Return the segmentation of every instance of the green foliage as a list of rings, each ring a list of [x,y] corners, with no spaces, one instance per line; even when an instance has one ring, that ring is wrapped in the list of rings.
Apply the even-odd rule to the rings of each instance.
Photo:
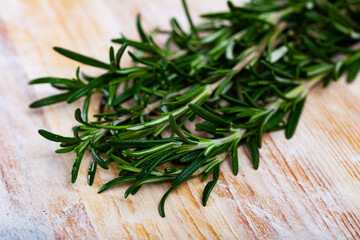
[[[201,175],[205,181],[212,172],[213,178],[205,187],[202,202],[204,207],[220,175],[220,167],[228,150],[232,159],[232,170],[235,175],[239,172],[238,147],[247,144],[250,150],[253,165],[256,170],[259,164],[263,133],[285,129],[286,138],[291,138],[294,134],[304,107],[307,94],[311,87],[320,82],[325,86],[347,73],[347,82],[352,82],[360,70],[360,53],[356,45],[360,38],[359,14],[360,10],[359,1],[322,1],[294,0],[278,1],[254,0],[243,6],[235,6],[229,1],[227,11],[203,15],[204,21],[198,25],[193,22],[186,1],[181,0],[191,29],[186,32],[175,18],[170,20],[170,31],[155,30],[146,34],[138,15],[136,21],[140,41],[124,38],[113,39],[114,43],[122,44],[116,53],[111,46],[109,52],[109,64],[56,46],[54,50],[66,57],[87,65],[104,69],[105,73],[91,77],[77,69],[74,79],[48,77],[32,80],[29,84],[48,84],[64,92],[32,102],[30,107],[35,108],[62,102],[72,103],[84,97],[83,108],[75,110],[75,119],[81,124],[73,128],[73,137],[64,137],[39,129],[39,134],[48,140],[61,143],[57,153],[74,152],[76,156],[71,175],[71,181],[75,183],[85,151],[89,151],[92,157],[87,177],[89,186],[93,184],[98,165],[103,169],[115,168],[120,170],[119,175],[99,189],[99,193],[121,183],[130,182],[131,186],[125,191],[125,197],[138,192],[143,185],[159,182],[171,182],[172,186],[160,201],[159,214],[165,216],[165,201],[171,192],[189,179]],[[102,95],[98,112],[92,117],[87,114],[95,92]],[[120,63],[128,46],[132,47],[128,53],[134,63],[124,69]],[[160,33],[168,38],[164,47],[157,45],[155,40]],[[202,131],[206,137],[200,137],[190,130],[195,125],[197,131]]]

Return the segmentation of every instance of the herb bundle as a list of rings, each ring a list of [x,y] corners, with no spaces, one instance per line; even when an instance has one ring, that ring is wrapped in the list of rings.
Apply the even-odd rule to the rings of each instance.
[[[56,153],[74,152],[76,156],[71,175],[71,181],[75,183],[85,151],[90,151],[92,159],[88,172],[88,183],[92,186],[97,168],[108,169],[112,167],[119,169],[119,175],[99,189],[99,193],[117,184],[130,181],[132,185],[125,191],[125,197],[136,193],[143,185],[158,182],[171,182],[171,187],[160,201],[159,214],[164,217],[164,203],[170,192],[190,178],[202,175],[204,182],[212,173],[212,179],[205,187],[202,200],[204,207],[219,177],[220,165],[229,153],[231,157],[233,174],[238,174],[238,147],[245,144],[250,148],[254,169],[259,168],[259,150],[262,144],[262,133],[285,129],[285,135],[288,139],[293,136],[309,91],[314,85],[321,82],[324,87],[347,72],[347,82],[353,82],[360,68],[360,52],[357,47],[360,37],[360,2],[355,0],[314,1],[308,0],[297,1],[293,0],[278,1],[254,0],[240,8],[228,2],[229,11],[203,15],[204,21],[197,26],[192,22],[185,0],[183,4],[190,26],[189,31],[185,31],[175,19],[171,19],[169,31],[154,30],[147,34],[143,29],[138,15],[136,23],[141,41],[130,40],[124,37],[112,40],[122,45],[116,52],[112,46],[109,52],[109,64],[56,46],[55,51],[78,62],[106,70],[99,76],[93,77],[83,73],[77,67],[76,76],[72,79],[49,77],[32,80],[30,84],[49,84],[64,92],[33,102],[29,107],[36,108],[64,101],[70,103],[85,97],[83,108],[75,110],[75,118],[80,125],[73,127],[73,137],[64,137],[40,129],[39,134],[51,141],[59,142],[61,147]],[[88,117],[89,104],[95,92],[102,95],[99,112],[93,116],[98,120],[90,121]],[[133,66],[124,68],[120,63],[125,51],[133,59]],[[167,35],[166,46],[159,46],[154,39],[159,35]]]

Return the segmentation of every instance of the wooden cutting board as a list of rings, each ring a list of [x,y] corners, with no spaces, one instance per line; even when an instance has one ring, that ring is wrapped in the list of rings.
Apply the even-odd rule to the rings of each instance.
[[[252,168],[246,149],[239,148],[240,174],[234,177],[227,161],[222,165],[220,178],[205,208],[201,206],[201,195],[205,184],[197,178],[184,184],[171,194],[166,203],[167,218],[161,218],[157,211],[158,202],[170,184],[158,184],[146,186],[135,196],[124,199],[123,194],[127,186],[118,186],[100,195],[96,193],[97,189],[116,175],[116,171],[99,171],[92,187],[87,186],[86,177],[89,156],[85,156],[78,180],[75,185],[70,183],[70,173],[74,154],[54,154],[57,144],[48,142],[36,133],[39,128],[69,136],[74,123],[73,114],[75,107],[81,106],[81,102],[71,105],[61,104],[34,110],[28,108],[29,102],[58,92],[47,86],[27,86],[29,79],[50,75],[73,77],[77,63],[66,59],[52,51],[54,44],[105,60],[111,38],[119,36],[120,31],[130,38],[138,38],[135,26],[135,16],[140,11],[146,30],[156,26],[166,29],[170,17],[176,16],[183,25],[188,26],[179,1],[154,0],[150,1],[128,0],[116,1],[76,0],[51,1],[41,0],[0,0],[0,211],[0,239],[211,239],[360,239],[360,78],[351,85],[346,84],[344,79],[332,84],[324,91],[319,85],[310,94],[295,137],[287,142],[282,131],[265,135],[261,156],[260,169],[256,171]],[[200,13],[225,9],[227,2],[218,0],[189,0],[192,15],[196,16]],[[84,68],[90,72],[95,70]]]

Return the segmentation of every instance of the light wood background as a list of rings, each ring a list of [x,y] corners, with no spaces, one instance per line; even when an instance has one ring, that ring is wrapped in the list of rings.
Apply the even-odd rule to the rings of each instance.
[[[245,149],[239,149],[240,173],[235,177],[231,172],[228,161],[222,165],[220,178],[205,208],[201,206],[201,194],[205,184],[198,179],[194,179],[180,187],[169,196],[166,205],[167,217],[163,219],[158,215],[157,204],[170,184],[159,184],[146,186],[135,196],[123,199],[126,186],[116,187],[100,195],[96,194],[97,189],[116,175],[115,171],[98,171],[93,187],[86,186],[86,177],[89,155],[84,158],[77,183],[70,184],[70,172],[75,155],[69,154],[58,155],[54,153],[57,144],[48,142],[36,133],[39,128],[66,135],[71,135],[74,109],[82,103],[72,105],[61,104],[34,110],[28,109],[29,102],[58,92],[47,86],[27,86],[29,79],[50,75],[73,77],[78,63],[65,59],[51,50],[54,45],[63,47],[106,60],[111,38],[119,36],[120,31],[130,38],[137,38],[135,16],[140,11],[146,30],[156,26],[167,28],[170,17],[175,16],[186,26],[186,21],[179,1],[149,0],[76,0],[51,1],[41,0],[0,0],[0,239],[213,239],[360,239],[360,79],[349,86],[343,79],[324,90],[319,85],[311,92],[296,134],[292,140],[286,141],[283,131],[265,135],[259,171],[253,170]],[[190,0],[189,4],[194,17],[202,12],[215,11],[225,8],[227,2],[220,0]]]

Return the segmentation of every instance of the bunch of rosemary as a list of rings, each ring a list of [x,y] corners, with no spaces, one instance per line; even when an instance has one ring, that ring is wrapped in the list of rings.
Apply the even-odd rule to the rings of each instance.
[[[125,191],[125,197],[136,192],[145,184],[166,181],[171,181],[171,187],[160,201],[159,212],[164,217],[164,202],[171,191],[190,178],[202,175],[205,181],[211,173],[213,178],[205,187],[202,200],[204,207],[219,177],[219,169],[226,156],[226,152],[231,156],[234,175],[238,174],[238,146],[245,145],[249,146],[255,170],[259,165],[259,150],[262,144],[262,133],[285,129],[286,138],[291,138],[294,133],[310,88],[321,81],[324,87],[347,72],[347,82],[353,82],[360,68],[360,51],[356,48],[360,38],[360,2],[355,0],[343,0],[323,1],[307,0],[297,1],[293,0],[281,1],[254,0],[240,8],[228,2],[229,11],[203,15],[205,20],[199,25],[194,25],[184,0],[183,4],[190,26],[190,32],[185,31],[175,19],[171,19],[169,31],[154,30],[148,34],[143,31],[139,15],[136,22],[141,41],[136,41],[125,38],[112,39],[114,43],[122,44],[117,52],[111,47],[109,53],[109,64],[62,48],[53,48],[59,53],[76,61],[105,70],[101,76],[92,77],[80,72],[78,67],[74,79],[49,77],[32,80],[30,84],[48,83],[65,92],[33,102],[30,107],[34,108],[65,101],[69,103],[85,97],[83,108],[75,110],[75,117],[79,124],[73,128],[73,137],[64,137],[39,129],[40,134],[49,140],[61,143],[57,153],[75,152],[76,157],[71,174],[71,181],[75,183],[85,151],[90,151],[92,159],[88,172],[88,183],[92,186],[97,168],[108,169],[112,167],[119,169],[119,176],[99,189],[99,193],[117,184],[130,181],[132,185]],[[89,121],[88,112],[90,101],[94,93],[102,93],[99,113],[95,114],[97,121]],[[128,46],[135,50],[127,52],[134,62],[132,67],[122,68],[120,61]],[[168,36],[164,47],[159,46],[153,39],[159,34]],[[204,132],[200,138],[193,129]]]

